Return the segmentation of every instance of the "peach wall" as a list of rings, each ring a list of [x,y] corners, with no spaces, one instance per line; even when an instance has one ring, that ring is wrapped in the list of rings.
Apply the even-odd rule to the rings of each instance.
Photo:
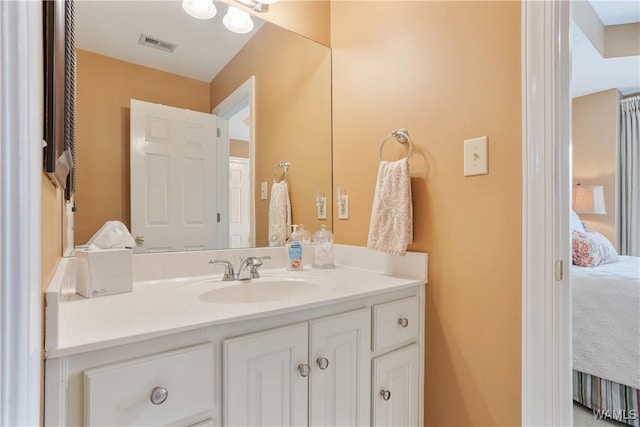
[[[41,234],[41,284],[43,292],[46,290],[51,279],[60,260],[62,253],[62,213],[63,199],[62,192],[57,189],[45,172],[42,176],[41,199]]]
[[[393,130],[406,126],[414,142],[411,166],[415,238],[411,250],[429,252],[429,280],[426,304],[426,355],[425,422],[427,426],[520,426],[521,402],[521,205],[522,201],[521,102],[521,6],[519,2],[460,1],[456,2],[409,2],[389,1],[371,2],[339,1],[332,3],[334,186],[345,187],[350,197],[350,219],[333,221],[337,243],[366,245],[381,140]],[[463,177],[463,140],[484,135],[489,136],[489,176]],[[390,140],[385,147],[385,160],[403,157],[404,149]]]
[[[330,14],[331,0],[280,0],[277,4],[270,6],[268,13],[258,13],[242,6],[232,0],[222,0],[223,2],[232,4],[235,7],[239,7],[256,16],[268,22],[270,22],[298,34],[302,35],[326,46],[330,46]]]
[[[316,190],[324,191],[329,198],[331,194],[331,52],[328,48],[275,26],[266,25],[261,28],[259,36],[252,39],[211,83],[211,107],[215,107],[239,86],[253,75],[255,76],[256,130],[256,176],[255,180],[256,232],[256,246],[268,246],[268,214],[269,200],[260,200],[260,182],[266,181],[271,188],[275,165],[287,160],[292,164],[289,173],[289,186],[292,210],[292,223],[305,225],[312,233],[320,228],[320,224],[327,223],[331,229],[331,216],[326,220],[318,220],[314,199]]]
[[[119,220],[130,226],[129,124],[130,98],[209,113],[209,92],[208,83],[187,78],[141,66],[82,50],[78,50],[78,84],[77,97],[78,107],[77,126],[78,188],[76,193],[75,244],[84,244],[107,220]]]
[[[229,144],[229,155],[233,157],[250,158],[250,152],[249,141],[230,139]]]
[[[620,114],[620,107],[621,93],[616,89],[609,90],[574,98],[572,104],[572,147],[573,181],[574,185],[578,183],[586,185],[604,185],[606,215],[592,215],[580,214],[581,219],[588,223],[588,228],[600,232],[605,236],[619,249],[615,224],[616,212],[615,196],[616,192],[616,186],[617,142],[619,138]]]

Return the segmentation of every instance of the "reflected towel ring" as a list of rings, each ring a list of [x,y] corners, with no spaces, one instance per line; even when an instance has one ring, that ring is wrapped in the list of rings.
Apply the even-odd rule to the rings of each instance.
[[[407,161],[410,157],[412,152],[412,142],[406,129],[402,128],[391,132],[387,137],[385,137],[381,143],[379,153],[380,161],[383,161],[382,156],[383,147],[387,140],[392,137],[395,137],[399,143],[404,144],[402,143],[408,142],[408,153],[406,157]]]
[[[279,168],[283,168],[284,172],[284,174],[283,179],[279,182],[285,181],[286,183],[287,179],[287,174],[290,164],[287,160],[286,162],[284,162],[278,163],[274,169],[273,178],[274,183],[277,183],[277,172]]]

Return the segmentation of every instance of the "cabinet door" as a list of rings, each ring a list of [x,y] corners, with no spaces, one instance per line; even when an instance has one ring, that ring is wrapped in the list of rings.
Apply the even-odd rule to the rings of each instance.
[[[419,407],[419,350],[415,344],[373,359],[373,402],[374,426],[392,426],[397,427],[418,425]]]
[[[370,313],[368,308],[310,322],[310,362],[311,367],[310,386],[310,426],[362,426],[369,425],[369,403],[370,379],[369,362],[370,330]]]
[[[282,328],[247,335],[225,340],[223,346],[223,424],[227,426],[306,426],[308,406],[308,378],[299,372],[299,365],[307,366],[308,360],[308,326],[306,322]]]

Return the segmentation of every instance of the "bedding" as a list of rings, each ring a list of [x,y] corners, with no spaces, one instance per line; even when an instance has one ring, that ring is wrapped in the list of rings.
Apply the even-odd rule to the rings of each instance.
[[[573,260],[573,264],[583,267],[594,267],[602,264],[615,263],[619,262],[618,254],[613,246],[607,238],[598,232],[594,231],[584,233],[574,230],[572,234]]]
[[[640,427],[640,404],[640,390],[580,372],[573,370],[573,400],[593,410],[594,415],[598,413],[603,416],[612,418],[635,427]]]
[[[571,267],[572,282],[573,342],[573,369],[594,376],[640,390],[640,257],[619,256],[619,263],[605,264],[592,268],[575,266]]]

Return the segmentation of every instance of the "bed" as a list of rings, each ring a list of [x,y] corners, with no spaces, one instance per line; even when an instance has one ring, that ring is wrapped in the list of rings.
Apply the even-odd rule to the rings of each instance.
[[[573,265],[571,269],[572,280],[574,400],[608,417],[615,418],[629,425],[640,427],[640,257],[618,256],[619,262],[603,264],[592,267],[581,267]]]

